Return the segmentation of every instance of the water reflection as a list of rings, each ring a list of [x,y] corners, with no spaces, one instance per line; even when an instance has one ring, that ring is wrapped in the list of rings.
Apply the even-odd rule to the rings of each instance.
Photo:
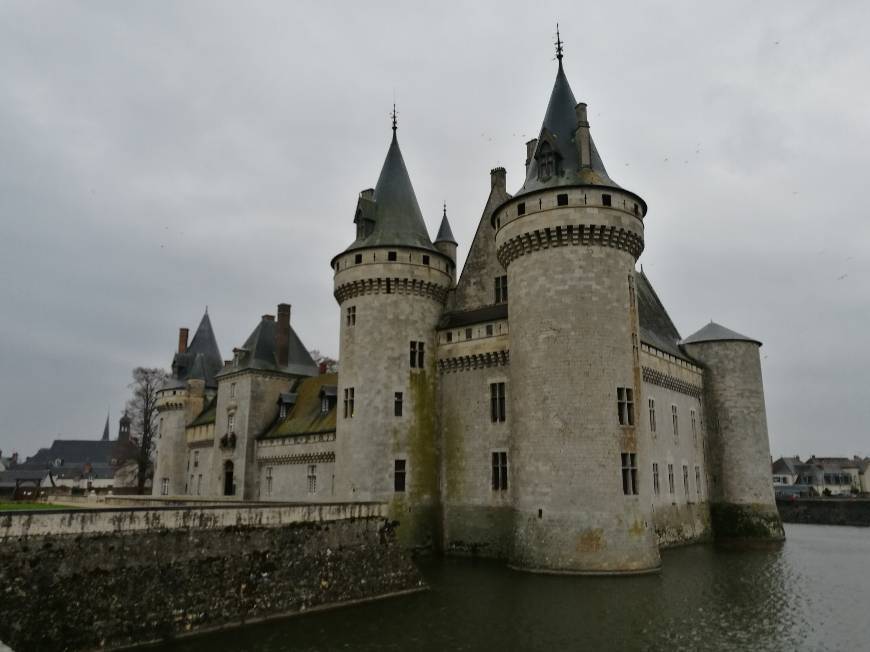
[[[737,550],[698,545],[664,552],[664,570],[660,575],[611,578],[584,578],[535,575],[511,571],[497,563],[450,559],[426,562],[422,566],[433,590],[420,594],[192,639],[163,647],[175,651],[263,650],[270,652],[294,650],[555,650],[578,649],[657,650],[793,650],[870,649],[870,629],[866,615],[870,579],[870,529],[795,525],[787,526],[787,542],[781,547],[764,550]]]

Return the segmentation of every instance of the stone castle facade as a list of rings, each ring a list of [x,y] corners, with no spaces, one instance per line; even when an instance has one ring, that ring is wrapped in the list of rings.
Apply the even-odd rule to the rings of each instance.
[[[387,502],[405,544],[505,559],[518,569],[574,573],[639,573],[659,568],[661,546],[716,537],[780,539],[783,531],[774,503],[758,342],[713,323],[682,339],[637,260],[643,251],[647,203],[609,177],[591,135],[585,104],[576,102],[559,54],[557,75],[538,137],[526,144],[526,178],[516,194],[508,193],[504,168],[491,170],[489,195],[461,274],[457,277],[457,247],[445,211],[435,240],[431,240],[398,144],[396,126],[376,187],[360,192],[354,217],[355,241],[332,259],[334,295],[340,307],[340,374],[318,369],[290,325],[290,305],[279,304],[276,317],[265,315],[246,342],[223,363],[207,314],[189,346],[183,328],[170,384],[162,391],[154,493],[249,500]]]

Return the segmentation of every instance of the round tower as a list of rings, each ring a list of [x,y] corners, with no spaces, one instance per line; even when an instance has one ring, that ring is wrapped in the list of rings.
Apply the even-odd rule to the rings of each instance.
[[[703,364],[710,472],[710,508],[714,535],[721,539],[763,539],[780,540],[784,538],[783,526],[775,503],[770,466],[770,454],[760,359],[760,342],[712,322],[684,340],[682,344],[688,354]]]
[[[453,260],[432,245],[399,147],[394,123],[392,140],[375,189],[360,192],[355,219],[358,238],[332,261],[335,297],[340,307],[340,362],[336,440],[336,496],[349,501],[383,501],[391,504],[391,518],[401,523],[397,531],[401,541],[408,546],[428,546],[436,542],[438,487],[437,468],[435,392],[436,388],[435,332],[452,279]]]
[[[648,454],[638,431],[640,384],[638,321],[634,285],[634,264],[644,248],[645,201],[610,180],[590,135],[585,104],[577,104],[565,75],[559,42],[557,75],[539,137],[527,143],[526,179],[522,188],[493,213],[497,254],[508,275],[511,340],[510,365],[512,432],[509,466],[515,512],[511,565],[524,570],[572,573],[639,573],[658,569],[660,559],[652,527]]]

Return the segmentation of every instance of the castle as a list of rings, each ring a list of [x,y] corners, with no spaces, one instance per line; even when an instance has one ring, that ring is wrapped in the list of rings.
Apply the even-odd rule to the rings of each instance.
[[[354,216],[355,240],[332,259],[334,294],[340,308],[340,374],[319,370],[290,325],[290,305],[280,304],[276,316],[264,315],[246,342],[223,363],[207,313],[191,342],[182,328],[170,383],[162,390],[154,491],[157,495],[291,501],[374,501],[388,503],[404,544],[504,559],[520,570],[574,573],[640,573],[659,569],[661,546],[712,538],[781,540],[783,532],[774,502],[758,342],[712,322],[682,339],[637,261],[644,248],[645,200],[611,180],[591,136],[586,104],[577,102],[566,78],[559,42],[557,74],[538,138],[527,142],[524,183],[514,195],[508,193],[504,168],[491,170],[489,196],[458,280],[457,247],[445,210],[436,238],[431,240],[400,150],[394,112],[392,139],[375,188],[360,191]]]

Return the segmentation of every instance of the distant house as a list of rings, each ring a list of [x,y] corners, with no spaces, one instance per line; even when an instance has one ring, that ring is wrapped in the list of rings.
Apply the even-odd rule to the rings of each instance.
[[[835,457],[820,457],[813,456],[804,462],[798,457],[781,457],[772,463],[772,476],[775,493],[779,497],[797,495],[821,495],[844,496],[860,491],[867,491],[867,481],[865,474],[870,459]]]

